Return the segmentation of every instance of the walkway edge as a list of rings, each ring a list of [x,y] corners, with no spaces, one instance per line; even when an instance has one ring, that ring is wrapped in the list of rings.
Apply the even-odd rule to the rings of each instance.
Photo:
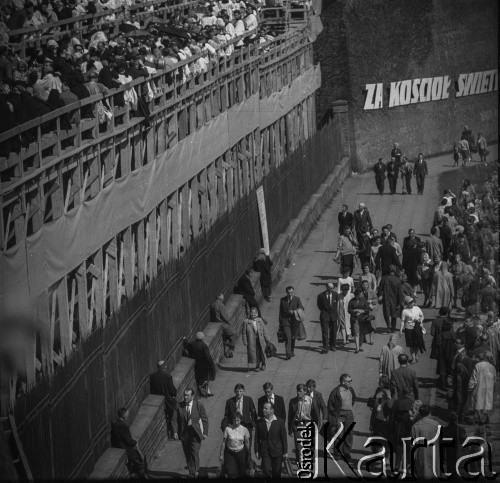
[[[274,285],[278,282],[284,269],[295,252],[305,241],[319,218],[337,193],[345,180],[351,174],[351,163],[349,157],[345,156],[315,193],[310,198],[304,206],[297,217],[291,220],[285,232],[279,235],[270,252],[273,263],[272,277]],[[108,479],[126,475],[126,459],[124,450],[109,448],[103,454],[94,467],[94,472],[90,475],[90,479]],[[180,399],[186,387],[194,387],[194,360],[182,356],[173,369],[171,374]],[[222,324],[209,322],[204,329],[206,343],[215,362],[220,362],[223,357],[222,332]],[[227,301],[226,306],[232,325],[239,333],[246,315],[244,301],[241,295],[232,294]],[[152,462],[156,453],[165,445],[167,449],[171,444],[174,451],[176,442],[160,438],[153,442],[141,440],[141,446],[149,449],[147,459]],[[256,292],[256,298],[259,303],[263,301],[259,281],[260,274],[254,272],[251,276],[252,283]],[[149,428],[143,428],[143,434],[154,434]],[[157,424],[156,418],[152,418],[150,424]],[[136,424],[134,419],[131,428]]]

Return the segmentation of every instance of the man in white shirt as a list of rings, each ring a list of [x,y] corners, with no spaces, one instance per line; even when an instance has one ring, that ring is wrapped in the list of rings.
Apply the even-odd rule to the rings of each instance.
[[[313,421],[313,417],[312,413],[313,407],[313,402],[311,397],[307,395],[307,390],[305,384],[298,384],[296,388],[297,392],[297,396],[289,401],[288,426],[288,430],[289,436],[294,436],[294,439],[296,451],[296,460],[298,463],[299,468],[302,457],[302,450],[301,435],[302,431],[306,425]]]
[[[258,25],[258,23],[256,15],[255,15],[253,7],[251,5],[247,5],[246,12],[246,17],[244,18],[244,22],[246,30],[249,31],[257,29]],[[250,38],[252,39],[256,37],[256,34],[253,34]]]
[[[235,33],[235,37],[242,36],[245,32],[245,25],[241,17],[241,13],[240,10],[235,10],[233,13],[234,18],[233,22]],[[236,45],[236,47],[240,47],[243,46],[243,40],[240,40]]]

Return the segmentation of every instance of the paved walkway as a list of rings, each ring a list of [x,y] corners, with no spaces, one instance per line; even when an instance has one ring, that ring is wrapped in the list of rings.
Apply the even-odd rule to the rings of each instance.
[[[342,203],[347,203],[352,212],[362,200],[368,207],[375,227],[379,228],[390,222],[400,241],[412,226],[420,237],[429,234],[434,211],[439,203],[440,197],[437,189],[438,175],[444,171],[455,169],[459,178],[461,169],[452,167],[451,154],[427,160],[430,174],[426,182],[424,195],[378,195],[373,175],[369,173],[350,177],[320,219],[301,249],[297,250],[289,267],[283,271],[281,280],[273,290],[273,302],[263,304],[262,315],[270,323],[267,327],[281,357],[269,359],[266,372],[246,372],[246,352],[240,340],[233,359],[221,361],[216,381],[210,386],[215,396],[203,401],[209,415],[210,426],[209,437],[202,444],[200,459],[202,470],[214,477],[218,467],[221,438],[220,423],[222,418],[226,399],[233,396],[234,385],[240,381],[246,386],[246,394],[253,397],[255,402],[263,394],[262,385],[267,381],[272,381],[276,393],[284,397],[288,408],[288,401],[296,395],[295,386],[311,378],[316,380],[318,389],[327,401],[330,391],[338,384],[340,374],[347,372],[353,376],[353,387],[359,398],[354,410],[356,423],[352,457],[358,459],[369,452],[362,447],[369,434],[369,410],[366,405],[367,399],[372,396],[378,382],[378,360],[382,346],[387,343],[388,336],[384,334],[373,334],[374,345],[364,345],[364,352],[355,355],[353,342],[345,349],[323,355],[319,353],[321,336],[316,298],[328,281],[336,282],[339,275],[339,265],[332,261],[338,237],[337,213]],[[295,286],[295,294],[301,298],[305,308],[308,339],[297,344],[295,357],[289,361],[284,361],[284,346],[276,341],[278,318],[279,298],[283,296],[287,285]],[[420,362],[414,366],[419,378],[422,402],[444,407],[442,399],[436,391],[436,361],[430,360],[430,324],[437,311],[424,309],[427,330],[426,341],[428,352],[420,356]],[[169,441],[151,462],[151,469],[165,476],[187,475],[187,471],[180,443]],[[328,473],[330,477],[340,475],[329,461]],[[376,320],[378,327],[385,327],[380,309]],[[293,439],[289,438],[289,454],[292,458]],[[496,159],[497,154],[495,146],[491,151],[490,159]],[[497,412],[492,422],[499,422]],[[355,273],[355,281],[359,276],[359,267]],[[418,302],[424,302],[420,293]],[[402,188],[399,180],[398,191]]]

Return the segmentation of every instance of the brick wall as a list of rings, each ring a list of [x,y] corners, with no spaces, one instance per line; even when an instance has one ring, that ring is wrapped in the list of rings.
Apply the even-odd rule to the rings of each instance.
[[[384,91],[384,108],[375,110],[364,110],[365,86],[370,83],[384,83],[384,89],[388,88],[391,82],[448,75],[454,81],[462,74],[498,68],[498,50],[497,46],[498,28],[498,2],[494,0],[376,0],[330,0],[324,3],[322,18],[325,29],[316,42],[315,47],[322,69],[322,87],[318,96],[318,120],[322,117],[336,99],[348,100],[352,117],[351,128],[351,145],[354,170],[365,170],[374,164],[379,156],[388,160],[393,142],[398,141],[404,154],[414,158],[421,150],[426,156],[451,151],[454,142],[458,141],[464,124],[468,124],[475,136],[480,130],[490,142],[497,140],[498,122],[498,92],[455,98],[455,87],[451,86],[449,99],[388,108],[388,96]]]

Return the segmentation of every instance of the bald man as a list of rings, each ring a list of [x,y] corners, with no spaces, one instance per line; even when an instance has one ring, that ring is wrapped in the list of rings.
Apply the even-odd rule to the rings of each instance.
[[[336,351],[336,341],[338,326],[338,295],[334,288],[334,284],[330,282],[326,284],[326,290],[318,295],[317,300],[317,305],[320,312],[320,320],[322,335],[322,346],[321,353],[326,354],[329,350]]]

